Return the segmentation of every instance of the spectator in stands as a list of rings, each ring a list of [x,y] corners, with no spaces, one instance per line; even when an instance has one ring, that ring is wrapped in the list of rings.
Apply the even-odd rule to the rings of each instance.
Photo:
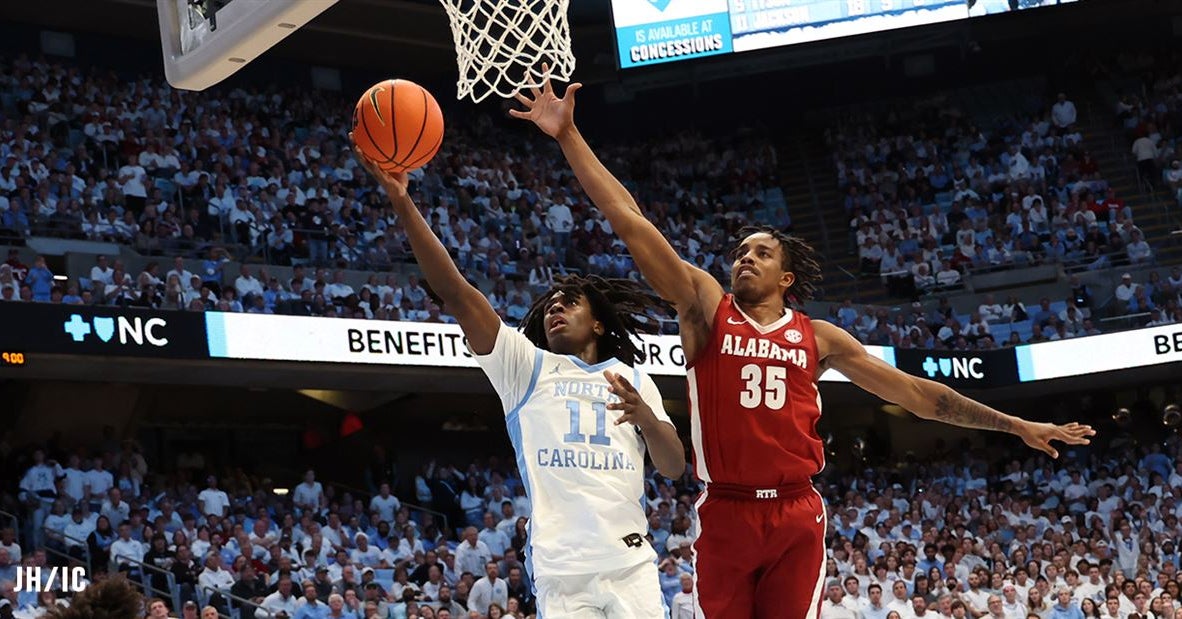
[[[961,274],[951,266],[950,262],[946,260],[942,261],[940,270],[936,275],[936,281],[938,286],[944,289],[952,288],[958,286],[961,281]]]
[[[60,468],[55,461],[46,461],[44,451],[39,449],[33,452],[33,463],[23,476],[19,485],[22,500],[32,509],[32,523],[33,539],[38,542],[42,540],[42,527],[57,496],[57,492],[55,480],[58,476],[57,472]]]
[[[278,580],[275,591],[263,599],[255,613],[256,619],[286,618],[291,619],[296,616],[297,606],[297,599],[293,592],[293,584],[290,575],[281,575]],[[314,597],[314,588],[312,588]]]
[[[1127,308],[1128,313],[1133,314],[1140,314],[1147,313],[1156,308],[1156,306],[1146,293],[1144,287],[1138,287],[1134,293],[1133,297],[1129,300]]]
[[[1114,293],[1115,298],[1120,302],[1126,304],[1132,299],[1135,293],[1141,287],[1134,282],[1130,273],[1124,273],[1121,277],[1121,283],[1115,288]]]
[[[1157,160],[1159,153],[1158,147],[1149,132],[1135,139],[1132,146],[1132,153],[1137,163],[1138,172],[1142,183],[1152,188],[1157,185],[1159,176],[1157,169]]]
[[[293,491],[293,504],[298,509],[297,513],[307,512],[314,515],[318,514],[324,499],[324,493],[322,485],[315,480],[315,472],[310,469],[305,472],[304,479]]]
[[[1073,102],[1067,99],[1066,93],[1060,92],[1057,101],[1052,107],[1051,115],[1054,126],[1059,130],[1061,134],[1076,124],[1077,118],[1077,114],[1076,107]]]
[[[511,543],[509,537],[496,526],[497,520],[492,512],[486,512],[483,518],[484,528],[479,532],[478,539],[488,547],[494,561],[499,561],[503,559],[506,550],[511,548]]]
[[[143,562],[145,552],[142,542],[132,539],[131,525],[125,522],[117,527],[119,537],[110,545],[111,567],[122,572],[126,572],[139,575],[139,564]]]
[[[45,257],[40,255],[35,258],[33,266],[28,271],[25,280],[32,290],[34,300],[40,302],[48,302],[50,299],[50,292],[54,284],[54,275],[46,266]]]
[[[1082,282],[1077,275],[1072,275],[1069,280],[1069,284],[1071,287],[1070,297],[1078,308],[1085,312],[1090,312],[1092,300],[1092,296],[1090,290],[1087,285]]]
[[[455,552],[456,569],[461,572],[468,572],[474,574],[482,573],[486,564],[492,560],[492,553],[485,543],[479,540],[477,528],[470,526],[464,530],[463,541],[457,548]]]
[[[1153,253],[1148,243],[1144,241],[1140,230],[1133,229],[1131,233],[1131,238],[1126,248],[1127,256],[1130,263],[1134,265],[1151,262],[1153,257]]]
[[[978,308],[978,313],[982,319],[990,323],[1002,321],[1004,315],[1002,306],[995,301],[992,294],[986,294]]]
[[[490,561],[485,564],[484,569],[485,576],[474,583],[468,598],[468,608],[474,611],[485,613],[491,605],[495,604],[503,608],[508,605],[508,591],[507,582],[499,577],[497,562]]]
[[[453,597],[451,588],[448,584],[444,584],[440,587],[438,599],[429,605],[438,612],[445,611],[450,612],[453,617],[463,617],[466,611]]]
[[[294,614],[294,619],[321,619],[327,616],[330,610],[327,604],[318,600],[318,592],[313,582],[309,581],[303,584],[304,597],[298,601],[298,608]]]
[[[216,476],[211,475],[207,477],[207,488],[203,490],[198,494],[197,499],[201,506],[201,514],[208,516],[212,515],[224,518],[229,515],[231,503],[227,494],[218,488]]]
[[[1170,165],[1163,173],[1163,179],[1166,185],[1179,203],[1182,204],[1182,160],[1176,159],[1171,161]]]
[[[1059,588],[1056,594],[1057,602],[1052,608],[1049,617],[1053,619],[1083,619],[1084,616],[1078,604],[1072,600],[1072,590],[1064,586]]]

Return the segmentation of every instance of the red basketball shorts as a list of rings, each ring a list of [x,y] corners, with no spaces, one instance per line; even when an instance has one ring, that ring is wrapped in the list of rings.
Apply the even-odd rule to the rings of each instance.
[[[710,483],[698,500],[698,535],[694,544],[696,616],[701,619],[817,619],[822,597],[826,557],[824,541],[827,524],[825,510],[820,496],[809,483],[773,488],[756,488]]]

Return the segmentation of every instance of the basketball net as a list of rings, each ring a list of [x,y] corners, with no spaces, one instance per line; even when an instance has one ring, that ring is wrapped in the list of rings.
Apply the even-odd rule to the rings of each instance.
[[[570,0],[440,0],[448,14],[456,50],[459,72],[457,99],[468,97],[477,103],[494,93],[505,98],[511,98],[523,89],[542,86],[547,77],[569,82],[575,69],[575,58],[571,49],[570,29],[567,14]],[[542,71],[543,62],[549,65],[548,75]]]

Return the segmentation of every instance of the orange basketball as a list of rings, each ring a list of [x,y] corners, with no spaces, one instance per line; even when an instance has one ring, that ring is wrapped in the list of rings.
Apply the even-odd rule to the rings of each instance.
[[[419,168],[427,164],[437,153],[442,143],[444,132],[444,123],[441,110],[436,100],[426,89],[410,81],[398,79],[382,81],[367,90],[356,104],[353,120],[353,139],[363,154],[388,172],[403,172]]]

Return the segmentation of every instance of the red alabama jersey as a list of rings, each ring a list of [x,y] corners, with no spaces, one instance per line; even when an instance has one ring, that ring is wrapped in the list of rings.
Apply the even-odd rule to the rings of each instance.
[[[816,379],[819,360],[814,331],[807,315],[791,310],[772,325],[762,326],[746,316],[735,303],[733,296],[727,293],[717,308],[708,343],[688,368],[688,384],[695,471],[702,481],[755,487],[784,485],[808,480],[824,467],[823,444],[815,428],[822,411]]]

